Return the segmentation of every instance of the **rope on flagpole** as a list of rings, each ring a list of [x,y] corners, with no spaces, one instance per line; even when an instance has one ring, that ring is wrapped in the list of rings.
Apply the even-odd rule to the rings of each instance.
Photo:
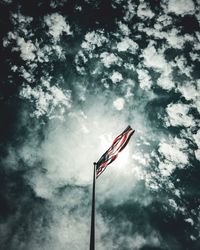
[[[92,198],[92,202],[91,219],[91,223],[90,240],[90,250],[95,250],[95,190],[96,174],[96,162],[93,163],[94,165],[93,182]]]

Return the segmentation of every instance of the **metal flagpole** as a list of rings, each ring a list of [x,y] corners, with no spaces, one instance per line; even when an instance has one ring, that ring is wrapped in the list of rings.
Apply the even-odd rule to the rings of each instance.
[[[90,240],[90,250],[95,250],[95,189],[96,173],[96,163],[93,163],[94,165],[93,182],[92,198],[92,202],[91,219],[91,223]]]

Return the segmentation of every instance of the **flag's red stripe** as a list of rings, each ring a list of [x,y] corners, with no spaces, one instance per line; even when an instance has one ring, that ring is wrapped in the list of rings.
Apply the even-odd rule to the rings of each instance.
[[[119,149],[122,144],[126,138],[126,134],[124,135],[122,136],[124,137],[119,138],[118,141],[116,141],[114,146],[116,147],[111,146],[110,150],[108,152],[112,151],[111,152],[113,153]],[[119,147],[118,145],[119,143]],[[113,150],[114,152],[112,152]]]
[[[129,126],[121,133],[121,134],[116,137],[111,146],[106,152],[100,159],[99,161],[100,165],[98,167],[98,161],[97,163],[98,169],[97,167],[97,171],[96,175],[97,177],[105,171],[106,167],[114,161],[117,157],[120,151],[121,152],[123,150],[129,141],[131,137],[135,131]],[[105,157],[105,161],[101,163],[104,159]]]
[[[129,135],[126,141],[119,151],[120,152],[123,150],[128,143],[131,137],[135,131],[133,130]]]
[[[131,132],[129,135],[125,135],[123,138],[123,139],[120,143],[119,147],[115,149],[116,150],[112,152],[108,152],[109,156],[109,159],[105,162],[103,162],[107,164],[105,165],[108,165],[108,162],[110,158],[114,155],[117,155],[127,144],[128,140],[129,140],[131,135],[133,134]]]
[[[128,133],[126,132],[132,128],[129,126],[118,136],[117,136],[113,142],[113,143],[111,147],[111,148],[115,146],[116,142],[121,139],[122,136],[126,133]]]
[[[117,155],[118,150],[120,152],[121,151],[121,147],[125,148],[123,146],[124,143],[125,145],[127,138],[129,135],[127,134],[125,134],[122,139],[123,140],[119,141],[119,146],[115,148],[114,149],[116,150],[111,153],[114,154],[116,153]]]

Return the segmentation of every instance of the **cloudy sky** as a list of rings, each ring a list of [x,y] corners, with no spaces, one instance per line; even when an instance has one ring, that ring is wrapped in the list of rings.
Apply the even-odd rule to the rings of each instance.
[[[111,144],[114,138],[129,125],[136,131],[128,145],[115,162],[111,164],[97,181],[96,190],[96,250],[200,250],[200,131],[199,127],[200,115],[200,0],[36,0],[0,0],[1,69],[0,82],[0,249],[5,250],[89,250],[91,197],[93,162],[98,160]]]

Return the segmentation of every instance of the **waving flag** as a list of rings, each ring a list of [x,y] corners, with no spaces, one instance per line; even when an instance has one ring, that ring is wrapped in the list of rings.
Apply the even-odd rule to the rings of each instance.
[[[106,167],[114,161],[117,157],[119,152],[121,152],[125,147],[129,141],[131,137],[135,131],[129,125],[121,134],[117,136],[113,142],[113,143],[109,149],[104,153],[96,164],[96,178],[97,178],[105,171]]]

